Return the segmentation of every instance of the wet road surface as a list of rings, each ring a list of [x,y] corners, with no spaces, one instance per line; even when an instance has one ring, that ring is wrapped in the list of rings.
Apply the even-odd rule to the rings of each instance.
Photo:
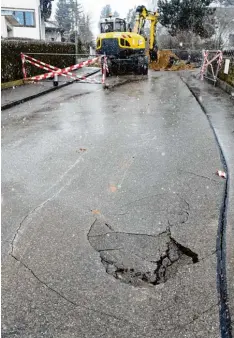
[[[219,303],[216,288],[216,237],[220,210],[225,186],[224,181],[215,175],[216,170],[222,168],[218,146],[205,115],[187,87],[175,73],[151,73],[148,80],[128,83],[105,91],[96,85],[74,84],[63,89],[5,111],[2,117],[2,220],[3,259],[2,278],[3,303],[2,307],[3,337],[166,337],[220,337],[219,324]]]
[[[17,101],[21,101],[21,103],[33,98],[33,96],[36,97],[40,96],[40,94],[45,94],[56,89],[53,85],[53,80],[47,80],[41,81],[35,83],[27,84],[6,89],[1,91],[1,104],[2,110],[7,109],[14,106]],[[74,72],[78,75],[81,76],[87,75],[86,76],[99,71],[99,68],[91,67],[84,67]],[[58,86],[65,86],[68,80],[63,76],[58,76]]]
[[[218,259],[223,256],[224,266],[224,274],[225,278],[222,287],[227,289],[226,294],[229,315],[231,319],[231,325],[233,328],[234,308],[234,252],[233,248],[234,236],[234,174],[233,170],[234,166],[234,102],[232,97],[219,89],[209,85],[207,82],[201,82],[195,77],[182,72],[182,77],[194,94],[204,109],[207,117],[211,124],[220,146],[226,167],[226,170],[228,177],[226,188],[226,199],[224,207],[223,224],[223,229],[222,233],[223,241],[223,251],[221,255],[217,256]],[[222,292],[223,293],[222,298],[226,295]]]

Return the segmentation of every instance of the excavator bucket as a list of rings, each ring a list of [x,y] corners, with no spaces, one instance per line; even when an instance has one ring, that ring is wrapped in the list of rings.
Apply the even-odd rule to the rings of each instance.
[[[152,49],[154,50],[150,50],[149,53],[150,58],[150,62],[157,62],[158,60],[158,50],[156,49]]]

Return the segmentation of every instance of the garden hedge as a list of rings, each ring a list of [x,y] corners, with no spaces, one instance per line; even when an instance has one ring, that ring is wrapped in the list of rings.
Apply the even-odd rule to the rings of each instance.
[[[1,40],[1,79],[2,83],[21,79],[23,78],[21,60],[20,53],[22,52],[26,54],[29,53],[52,53],[71,54],[75,54],[75,44],[71,43],[49,42],[33,40],[28,41],[20,40]],[[62,68],[75,64],[75,56],[41,55],[30,55],[36,58],[47,63],[57,67]],[[28,76],[38,75],[46,72],[27,63],[26,66]],[[88,52],[83,50],[80,43],[78,48],[80,53]]]
[[[223,81],[224,81],[230,85],[234,87],[234,56],[228,57],[229,56],[225,56],[225,58],[229,58],[230,60],[229,72],[228,74],[224,74],[224,69],[225,61],[223,61],[222,66],[219,72],[218,77]]]

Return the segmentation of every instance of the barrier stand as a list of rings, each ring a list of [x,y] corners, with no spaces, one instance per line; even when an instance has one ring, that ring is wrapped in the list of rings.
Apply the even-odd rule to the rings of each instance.
[[[67,67],[63,69],[50,65],[22,53],[22,60],[31,64],[39,68],[49,71],[49,73],[39,75],[29,78],[25,78],[25,80],[30,81],[38,81],[47,79],[52,77],[59,76],[64,76],[80,82],[83,82],[100,84],[101,82],[94,79],[88,80],[87,80],[86,76],[81,76],[81,77],[73,73],[71,73],[71,70],[75,70],[91,64],[97,62],[100,58],[101,57],[96,57],[92,59],[86,61],[82,61],[81,63]],[[56,87],[56,82],[59,82],[56,79],[54,84]]]
[[[103,59],[102,62],[102,84],[104,89],[109,87],[109,86],[106,82],[107,72],[109,72],[107,61],[107,57],[105,55],[101,58]]]
[[[27,75],[25,65],[25,57],[23,53],[21,53],[21,58],[22,66],[23,78],[26,79],[27,77]]]
[[[214,51],[210,50],[207,50],[203,51],[203,62],[200,73],[200,79],[204,81],[204,77],[214,82],[214,86],[216,84],[218,73],[220,69],[222,62],[223,58],[223,54],[221,50]],[[207,76],[205,73],[208,69],[208,66],[210,66],[212,74],[211,73],[212,77]],[[211,53],[216,53],[214,57],[210,60],[209,59],[209,54]],[[214,70],[214,64],[215,60],[217,63],[217,67],[215,71]]]
[[[55,74],[53,82],[54,87],[57,87],[58,85],[58,76],[59,75]]]

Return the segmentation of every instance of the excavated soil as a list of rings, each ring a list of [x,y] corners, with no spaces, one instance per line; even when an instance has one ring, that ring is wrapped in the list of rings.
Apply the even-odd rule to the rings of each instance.
[[[183,61],[178,58],[174,53],[169,50],[162,50],[158,52],[158,60],[156,63],[155,61],[150,63],[149,68],[155,70],[155,71],[164,70],[169,70],[173,71],[182,70],[187,70],[192,69],[195,67],[193,65],[189,64],[187,64]],[[172,65],[171,63],[171,59],[173,63]]]
[[[194,68],[195,67],[191,64],[187,64],[183,61],[178,58],[174,53],[169,50],[162,50],[158,52],[158,62],[154,61],[149,64],[149,68],[156,71],[165,70],[177,71],[180,70],[189,70]],[[97,63],[88,65],[88,67],[101,67],[101,62],[95,62]],[[172,59],[173,65],[171,62],[171,58],[174,58]],[[145,54],[149,54],[148,52]]]

